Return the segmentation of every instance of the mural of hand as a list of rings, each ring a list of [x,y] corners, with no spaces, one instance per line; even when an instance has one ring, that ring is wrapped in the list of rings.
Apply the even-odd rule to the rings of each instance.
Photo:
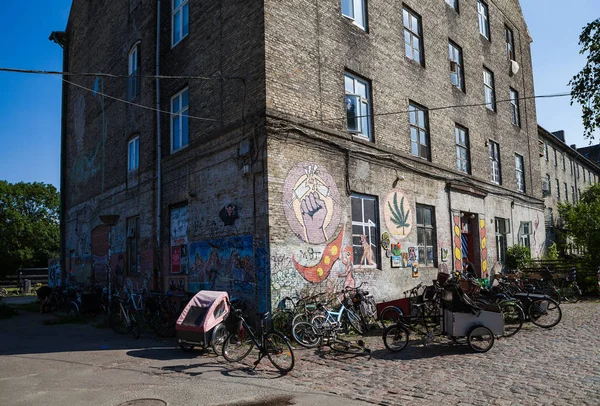
[[[304,224],[306,230],[307,238],[309,243],[321,243],[326,240],[323,229],[326,216],[327,216],[327,209],[324,201],[320,199],[318,193],[310,192],[301,202],[301,211]]]

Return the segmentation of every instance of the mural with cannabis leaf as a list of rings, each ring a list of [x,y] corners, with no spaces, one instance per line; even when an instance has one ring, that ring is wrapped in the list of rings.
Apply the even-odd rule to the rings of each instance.
[[[393,235],[397,239],[401,240],[407,237],[411,232],[413,221],[413,214],[412,205],[400,189],[393,189],[387,196],[384,202],[384,206],[383,210],[385,218],[385,223],[389,233]]]

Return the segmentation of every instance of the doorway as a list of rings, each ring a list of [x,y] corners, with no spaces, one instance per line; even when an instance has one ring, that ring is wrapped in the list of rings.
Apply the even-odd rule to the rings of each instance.
[[[476,269],[477,277],[481,279],[481,247],[479,235],[479,217],[476,213],[461,212],[461,245],[460,250],[462,254],[462,257],[467,257],[468,261],[472,263]]]

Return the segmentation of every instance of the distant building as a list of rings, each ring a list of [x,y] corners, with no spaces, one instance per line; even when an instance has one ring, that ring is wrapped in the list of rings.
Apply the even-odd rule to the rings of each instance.
[[[582,154],[574,145],[570,146],[566,144],[564,131],[559,131],[552,133],[538,125],[538,133],[540,145],[540,156],[542,183],[542,189],[544,197],[545,211],[546,234],[547,244],[559,241],[561,237],[562,223],[558,215],[558,202],[576,202],[584,190],[591,185],[597,183],[600,179],[600,167]]]
[[[597,164],[600,164],[600,144],[596,145],[586,147],[578,148],[577,147],[577,151],[583,156],[589,160]]]
[[[155,2],[137,0],[97,2],[74,0],[64,38],[66,72],[103,72],[113,77],[69,76],[63,92],[63,254],[71,281],[106,284],[109,260],[113,283],[168,288],[225,290],[253,301],[264,311],[283,297],[344,288],[366,282],[378,301],[400,298],[405,290],[421,281],[429,283],[438,273],[461,269],[461,257],[468,256],[482,278],[502,269],[508,246],[526,244],[537,258],[544,249],[544,204],[539,180],[538,137],[534,99],[526,97],[534,94],[529,35],[518,1],[459,1],[419,0],[368,2],[364,0],[197,2],[182,0]],[[112,228],[101,220],[107,215],[120,216]]]

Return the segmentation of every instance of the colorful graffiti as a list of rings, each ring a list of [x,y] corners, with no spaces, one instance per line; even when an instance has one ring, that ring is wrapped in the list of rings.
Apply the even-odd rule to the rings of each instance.
[[[480,229],[481,251],[481,278],[488,278],[487,265],[487,243],[485,223],[485,219],[480,219],[479,222]]]
[[[388,232],[384,232],[381,237],[381,246],[383,250],[387,251],[390,245],[390,237]]]
[[[48,260],[48,286],[53,288],[61,285],[61,276],[60,259],[58,258]]]
[[[254,297],[256,281],[253,263],[253,235],[246,235],[191,243],[189,247],[189,263],[188,284],[190,291],[209,290],[223,290],[236,293],[243,297],[253,301]]]
[[[293,232],[304,241],[313,244],[323,244],[334,235],[341,219],[340,195],[334,180],[325,169],[319,167],[314,163],[305,163],[297,165],[289,171],[283,186],[283,207],[286,218]]]
[[[292,261],[296,269],[308,282],[315,283],[319,283],[328,278],[331,270],[335,262],[339,258],[341,250],[343,236],[343,232],[340,232],[337,238],[329,244],[326,247],[319,263],[313,266],[306,266],[300,265],[295,259],[293,254]]]
[[[412,229],[412,224],[411,205],[401,190],[397,189],[393,189],[387,196],[385,200],[383,209],[386,226],[390,234],[401,240],[407,237]]]
[[[171,240],[171,246],[175,246],[187,244],[188,213],[188,207],[186,204],[185,206],[173,208],[171,210],[171,226],[170,230]]]
[[[454,234],[454,250],[455,270],[459,271],[462,270],[462,253],[461,249],[462,245],[461,233],[460,220],[460,216],[453,216],[454,224],[453,230]]]

